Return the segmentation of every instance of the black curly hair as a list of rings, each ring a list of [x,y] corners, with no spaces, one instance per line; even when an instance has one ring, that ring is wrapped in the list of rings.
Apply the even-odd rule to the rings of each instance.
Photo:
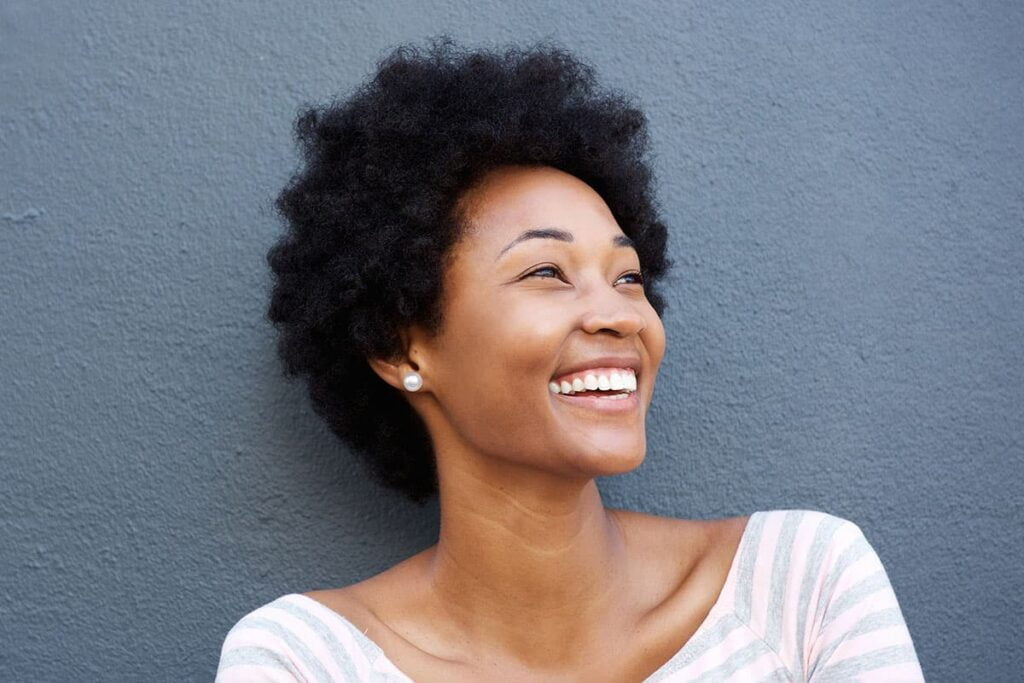
[[[457,200],[489,170],[506,165],[543,165],[557,168],[586,182],[605,200],[623,232],[634,241],[643,272],[647,297],[660,316],[665,304],[655,285],[671,264],[665,255],[667,232],[657,213],[646,153],[648,142],[645,115],[620,93],[598,91],[593,70],[560,47],[544,42],[502,50],[466,49],[444,35],[424,46],[400,45],[380,61],[375,75],[344,101],[308,109],[296,120],[296,135],[305,161],[276,200],[288,229],[266,256],[275,277],[267,316],[280,332],[278,350],[287,376],[305,376],[314,411],[358,454],[375,480],[422,505],[438,488],[433,448],[424,424],[400,392],[377,377],[366,360],[371,357],[393,359],[403,352],[400,330],[414,323],[435,334],[442,322],[441,289],[445,260],[463,230]]]

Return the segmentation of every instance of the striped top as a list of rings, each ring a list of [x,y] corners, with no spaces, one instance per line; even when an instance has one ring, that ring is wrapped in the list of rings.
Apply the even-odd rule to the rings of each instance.
[[[689,641],[645,682],[718,681],[924,681],[909,632],[886,573],[876,553],[855,523],[821,512],[802,510],[757,511],[750,517],[718,599]],[[347,681],[385,683],[408,683],[412,680],[389,660],[380,647],[340,614],[305,595],[289,593],[243,616],[225,636],[216,679],[218,683],[249,681]]]

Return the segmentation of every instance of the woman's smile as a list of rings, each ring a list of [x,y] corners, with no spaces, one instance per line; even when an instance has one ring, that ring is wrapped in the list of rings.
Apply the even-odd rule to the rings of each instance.
[[[587,363],[588,367],[559,374],[548,384],[549,392],[556,398],[554,403],[615,414],[632,412],[639,408],[637,372],[640,363],[639,359],[618,362],[612,358],[603,358]]]

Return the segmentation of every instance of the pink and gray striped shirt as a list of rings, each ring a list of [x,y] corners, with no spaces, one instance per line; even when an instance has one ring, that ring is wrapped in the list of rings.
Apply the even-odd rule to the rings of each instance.
[[[886,573],[876,553],[855,523],[821,512],[802,510],[757,511],[750,517],[718,600],[690,640],[645,682],[720,681],[923,681],[923,676],[908,629]],[[247,681],[348,681],[390,683],[412,681],[389,660],[380,647],[337,612],[302,594],[287,594],[243,616],[228,633],[223,644],[216,680],[220,683]]]

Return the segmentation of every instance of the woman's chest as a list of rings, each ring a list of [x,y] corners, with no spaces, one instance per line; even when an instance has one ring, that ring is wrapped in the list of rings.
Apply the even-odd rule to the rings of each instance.
[[[643,681],[660,670],[684,650],[693,637],[706,625],[714,604],[709,599],[686,605],[675,605],[661,613],[648,615],[648,620],[633,628],[609,629],[609,636],[591,640],[584,648],[566,645],[553,638],[537,642],[531,651],[514,657],[478,652],[473,654],[461,653],[457,658],[447,659],[436,656],[399,638],[384,639],[382,652],[383,664],[418,683],[492,680],[543,682],[580,681]],[[624,615],[623,623],[632,623],[633,619]]]

